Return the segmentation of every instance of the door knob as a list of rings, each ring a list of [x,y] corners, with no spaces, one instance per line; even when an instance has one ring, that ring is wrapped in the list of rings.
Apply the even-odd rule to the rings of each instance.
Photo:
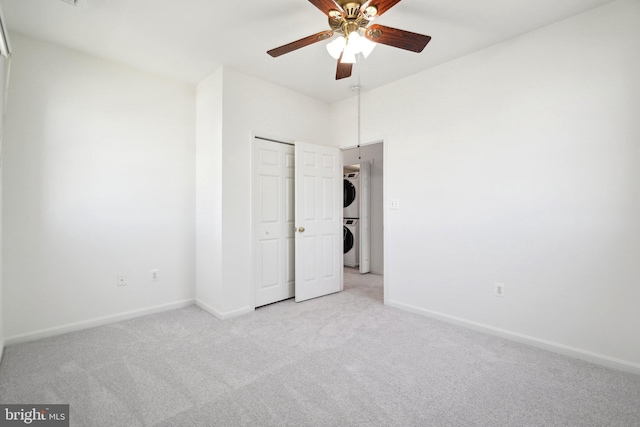
[[[298,230],[300,233],[304,232],[305,230],[305,228],[303,227],[299,227]]]

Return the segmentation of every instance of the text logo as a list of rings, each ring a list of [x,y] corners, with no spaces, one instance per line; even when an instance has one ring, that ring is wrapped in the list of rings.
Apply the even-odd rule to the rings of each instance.
[[[45,427],[69,427],[69,404],[54,404],[50,405],[42,404],[28,404],[24,405],[18,404],[0,404],[0,427],[30,426]]]

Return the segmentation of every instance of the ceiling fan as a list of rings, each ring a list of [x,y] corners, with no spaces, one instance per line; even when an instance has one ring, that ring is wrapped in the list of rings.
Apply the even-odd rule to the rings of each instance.
[[[401,0],[308,0],[315,6],[328,16],[328,20],[331,30],[323,31],[268,51],[267,53],[273,57],[277,57],[317,42],[329,39],[337,32],[341,36],[327,45],[329,53],[338,60],[336,75],[336,80],[346,78],[351,76],[353,64],[358,53],[362,53],[366,58],[378,42],[379,43],[419,53],[424,49],[432,37],[424,35],[376,24],[369,26],[370,22],[383,14],[397,4]]]

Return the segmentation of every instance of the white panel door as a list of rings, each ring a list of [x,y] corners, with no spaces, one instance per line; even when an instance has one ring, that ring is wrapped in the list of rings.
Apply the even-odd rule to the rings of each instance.
[[[343,176],[341,151],[335,148],[297,142],[295,148],[295,223],[296,227],[295,240],[295,300],[298,302],[340,291],[343,285],[343,240],[342,207]]]
[[[253,182],[252,200],[253,230],[253,257],[255,300],[256,307],[294,297],[294,158],[294,147],[286,144],[254,138],[252,158]]]

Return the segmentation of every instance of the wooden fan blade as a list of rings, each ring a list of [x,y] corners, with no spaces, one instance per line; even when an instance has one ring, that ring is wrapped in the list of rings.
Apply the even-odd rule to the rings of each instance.
[[[372,6],[377,7],[377,13],[374,18],[376,18],[383,14],[402,0],[370,0],[361,7],[361,12],[365,11],[367,7]]]
[[[332,10],[338,10],[343,17],[344,15],[344,11],[342,7],[337,3],[333,0],[309,0],[312,4],[322,11],[325,15],[329,16],[329,12]]]
[[[274,49],[268,51],[267,53],[273,57],[277,57],[317,42],[325,40],[333,36],[334,32],[332,30],[328,30],[304,38],[290,43]]]
[[[366,29],[365,37],[371,41],[415,52],[421,52],[430,41],[432,37],[424,35],[381,25],[374,24]]]
[[[339,60],[338,58],[338,61],[336,73],[336,80],[340,80],[341,79],[350,77],[352,73],[352,69],[353,65],[352,63],[341,63],[342,55],[341,53]]]

